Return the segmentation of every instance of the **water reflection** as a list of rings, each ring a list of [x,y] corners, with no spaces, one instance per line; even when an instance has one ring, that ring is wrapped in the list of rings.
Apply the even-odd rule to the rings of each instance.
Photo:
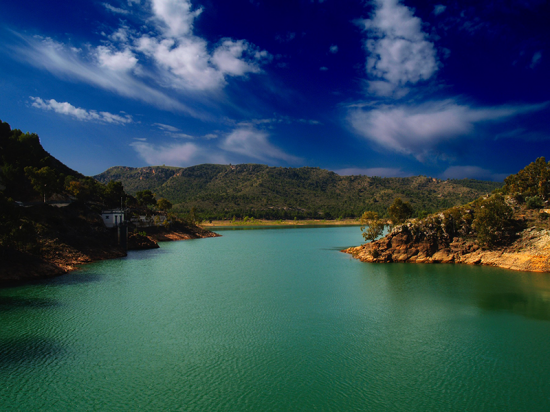
[[[11,296],[0,296],[0,312],[10,311],[25,308],[41,308],[39,309],[48,308],[59,307],[60,303],[56,300],[48,298],[31,297]]]
[[[22,365],[36,366],[36,364],[41,364],[52,358],[58,358],[62,356],[66,353],[66,349],[58,341],[39,337],[24,337],[22,338],[0,338],[0,368],[11,366]]]
[[[424,300],[435,307],[446,302],[472,305],[484,311],[506,312],[533,319],[550,321],[550,274],[519,272],[496,268],[479,266],[434,264],[430,265],[414,264],[365,264],[366,276],[373,276],[383,279],[388,293],[395,305],[403,310],[418,308],[419,301]]]

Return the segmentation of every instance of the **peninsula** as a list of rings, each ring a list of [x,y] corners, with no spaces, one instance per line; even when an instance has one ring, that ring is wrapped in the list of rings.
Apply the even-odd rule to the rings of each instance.
[[[542,156],[516,174],[505,179],[505,187],[460,207],[455,207],[429,216],[423,219],[412,219],[395,226],[385,237],[357,247],[349,248],[343,251],[364,262],[379,263],[404,262],[417,263],[454,263],[486,265],[521,271],[550,272],[550,228],[549,224],[550,166]]]

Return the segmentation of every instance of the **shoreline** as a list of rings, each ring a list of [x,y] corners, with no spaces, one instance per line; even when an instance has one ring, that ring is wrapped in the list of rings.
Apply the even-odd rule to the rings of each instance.
[[[492,266],[517,271],[545,273],[550,273],[550,230],[544,229],[528,228],[519,233],[518,238],[509,246],[491,249],[482,249],[471,239],[456,238],[448,245],[426,242],[413,242],[402,227],[384,237],[372,242],[342,250],[341,252],[349,254],[355,259],[368,263],[408,263],[429,264],[444,263]]]
[[[0,288],[18,286],[38,281],[45,280],[56,277],[81,269],[84,265],[101,261],[126,257],[129,251],[153,249],[159,248],[158,242],[187,240],[222,236],[206,229],[196,228],[199,230],[174,230],[153,228],[141,241],[131,243],[133,234],[129,234],[129,249],[125,251],[119,247],[108,246],[104,248],[94,248],[84,251],[66,245],[60,250],[59,246],[46,256],[39,256],[26,252],[8,249],[0,250],[2,259],[0,263]]]
[[[224,220],[214,220],[198,224],[198,226],[206,228],[217,227],[231,227],[254,226],[360,226],[359,219],[324,220],[323,219],[301,220],[276,220],[256,219],[253,221],[249,221],[245,222],[241,220],[240,221]]]

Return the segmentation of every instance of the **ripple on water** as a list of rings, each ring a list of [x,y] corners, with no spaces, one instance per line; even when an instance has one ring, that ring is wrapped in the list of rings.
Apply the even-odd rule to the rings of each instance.
[[[482,411],[550,410],[549,348],[550,278],[546,275],[520,274],[490,268],[432,265],[364,265],[339,252],[341,246],[361,243],[360,231],[354,228],[224,231],[221,238],[163,244],[159,250],[130,253],[127,258],[89,265],[82,271],[35,285],[0,290],[0,400],[4,408],[18,410],[113,410],[258,411],[367,410],[371,411],[456,410]]]

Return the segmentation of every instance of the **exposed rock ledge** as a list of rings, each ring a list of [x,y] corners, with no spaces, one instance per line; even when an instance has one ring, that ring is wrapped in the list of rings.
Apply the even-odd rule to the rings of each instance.
[[[412,234],[407,225],[397,227],[385,237],[374,242],[368,243],[361,246],[348,248],[342,251],[364,262],[379,263],[401,262],[420,263],[455,263],[494,266],[519,271],[550,272],[550,230],[530,228],[518,233],[517,239],[509,246],[488,250],[481,249],[473,240],[455,237],[449,243],[436,237],[422,239]]]
[[[117,258],[126,256],[126,252],[116,245],[114,232],[103,236],[95,235],[82,238],[79,242],[71,242],[66,239],[62,241],[58,239],[43,239],[43,251],[40,256],[25,252],[0,247],[0,287],[59,276],[80,268],[81,265],[101,260]],[[128,240],[128,250],[138,250],[159,248],[157,241],[168,241],[214,237],[221,236],[217,234],[193,225],[176,224],[173,228],[169,229],[162,227],[145,229],[147,236],[142,236],[131,233]]]

